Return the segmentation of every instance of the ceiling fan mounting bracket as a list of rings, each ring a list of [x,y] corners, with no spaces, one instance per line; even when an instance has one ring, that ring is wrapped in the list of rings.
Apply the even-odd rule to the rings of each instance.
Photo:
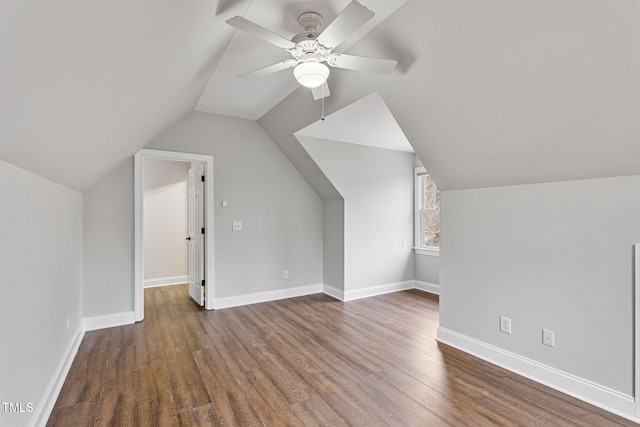
[[[298,17],[298,22],[305,32],[310,33],[318,33],[324,22],[323,17],[319,14],[315,12],[305,12]]]
[[[305,12],[299,16],[298,20],[299,24],[304,30],[304,32],[296,34],[291,40],[293,42],[297,44],[302,43],[306,41],[311,41],[316,39],[320,34],[320,29],[324,23],[323,18],[321,15],[315,12]]]

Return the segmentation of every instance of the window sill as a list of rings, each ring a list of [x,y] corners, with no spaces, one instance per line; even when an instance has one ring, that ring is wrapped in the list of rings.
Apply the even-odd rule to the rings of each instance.
[[[439,251],[440,253],[439,247],[415,247],[413,248],[416,254],[423,255],[435,256],[439,256]]]

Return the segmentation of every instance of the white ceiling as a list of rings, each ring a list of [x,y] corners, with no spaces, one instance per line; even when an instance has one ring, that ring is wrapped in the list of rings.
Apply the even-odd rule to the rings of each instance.
[[[374,22],[340,47],[352,54],[396,59],[400,64],[390,77],[333,68],[330,78],[331,95],[326,101],[327,114],[334,113],[378,91],[384,106],[380,114],[390,113],[438,184],[444,190],[611,176],[640,174],[640,3],[636,0],[409,0],[405,1],[361,0],[377,14]],[[298,89],[288,70],[256,82],[241,81],[236,75],[282,60],[286,54],[262,41],[250,39],[224,23],[231,16],[242,15],[286,37],[297,32],[297,14],[312,9],[322,12],[329,22],[349,0],[306,1],[284,0],[192,0],[184,3],[171,0],[5,0],[0,3],[0,159],[76,189],[85,190],[193,109],[256,119],[322,197],[329,198],[335,194],[295,139],[294,133],[318,121],[320,106],[306,89]],[[341,138],[354,138],[338,127]],[[352,117],[344,126],[356,123]]]
[[[105,174],[145,145],[157,135],[194,109],[227,115],[257,119],[298,87],[290,73],[286,71],[260,81],[248,82],[238,79],[236,75],[285,59],[287,54],[265,42],[240,34],[224,22],[232,16],[242,15],[286,37],[298,32],[297,16],[312,9],[323,14],[327,24],[348,4],[348,0],[304,1],[284,0],[194,0],[185,3],[171,0],[55,0],[3,0],[0,4],[0,159],[75,189],[85,191]],[[407,0],[362,0],[377,14],[374,19],[340,46],[342,52]]]
[[[169,0],[5,0],[0,3],[0,158],[4,160],[75,189],[86,190],[100,177],[141,148],[157,134],[193,109],[232,33],[216,14],[216,3],[208,0],[192,0],[187,4]]]
[[[391,49],[400,63],[391,77],[345,73],[333,86],[327,111],[332,114],[374,91],[378,91],[418,155],[442,190],[475,188],[640,174],[640,2],[633,0],[589,0],[487,1],[410,0],[349,50],[353,54],[387,55]],[[264,115],[259,122],[304,175],[313,169],[290,135],[316,121],[317,106],[294,93]],[[313,186],[326,198],[335,196],[322,183]],[[307,109],[315,113],[303,114]]]

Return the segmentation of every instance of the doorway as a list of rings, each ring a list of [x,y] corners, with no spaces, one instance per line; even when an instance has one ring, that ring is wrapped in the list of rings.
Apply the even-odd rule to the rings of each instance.
[[[198,227],[204,232],[201,237],[204,250],[203,263],[198,267],[203,275],[202,289],[204,293],[203,299],[205,310],[213,309],[214,293],[214,241],[213,176],[214,160],[213,156],[197,154],[146,149],[141,149],[134,157],[134,209],[135,213],[134,230],[135,235],[134,250],[134,270],[135,274],[134,281],[134,309],[135,321],[142,321],[144,317],[144,163],[144,159],[150,159],[176,161],[203,165],[199,176],[204,177],[202,188],[202,205],[204,209],[204,227]]]

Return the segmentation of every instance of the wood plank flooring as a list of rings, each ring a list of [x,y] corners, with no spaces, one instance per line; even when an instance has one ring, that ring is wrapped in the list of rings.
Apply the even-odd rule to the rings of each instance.
[[[186,285],[145,289],[145,321],[139,324],[86,333],[47,426],[318,426],[369,425],[412,426],[630,426],[636,424],[494,366],[435,341],[439,312],[438,297],[417,291],[407,291],[343,303],[322,294],[216,311],[203,311],[188,298]]]

